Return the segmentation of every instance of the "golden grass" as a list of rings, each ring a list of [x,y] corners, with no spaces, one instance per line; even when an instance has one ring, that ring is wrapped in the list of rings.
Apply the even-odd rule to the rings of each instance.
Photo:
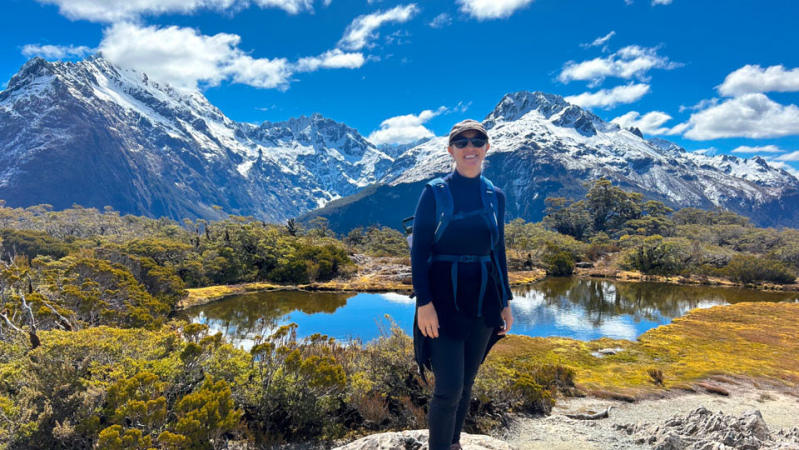
[[[410,294],[413,286],[407,281],[399,281],[389,276],[382,275],[378,272],[353,277],[348,279],[339,279],[302,285],[283,285],[260,282],[248,283],[233,285],[224,285],[187,289],[189,295],[181,301],[178,306],[180,309],[201,305],[220,300],[227,297],[249,293],[276,290],[293,290],[293,289],[314,291],[365,292],[394,292]],[[545,272],[541,270],[519,272],[511,272],[509,276],[511,285],[521,285],[535,282],[545,277]]]
[[[533,283],[542,279],[546,277],[546,272],[541,269],[536,269],[529,271],[509,272],[508,276],[510,285],[514,286],[517,285],[521,285]]]
[[[790,386],[799,385],[799,304],[775,303],[739,303],[739,304],[695,310],[665,326],[658,327],[643,334],[637,342],[604,338],[588,342],[562,338],[532,338],[514,335],[499,342],[490,357],[518,361],[559,364],[575,369],[577,386],[587,392],[613,393],[638,397],[661,394],[666,389],[692,389],[702,380],[742,377],[768,380]],[[623,348],[621,352],[599,358],[590,353],[603,348]],[[657,386],[649,374],[650,369],[662,371],[664,386]]]
[[[287,287],[274,284],[258,282],[233,285],[224,285],[187,289],[189,295],[180,301],[178,308],[186,308],[201,305],[222,299],[231,296],[264,291],[286,289]]]
[[[633,282],[638,281],[662,283],[667,284],[719,286],[724,287],[745,287],[749,289],[775,291],[799,291],[799,283],[789,284],[758,283],[743,286],[728,279],[717,277],[697,276],[693,275],[689,276],[674,276],[644,275],[637,271],[627,271],[616,268],[612,266],[602,266],[604,267],[586,268],[579,268],[575,270],[575,275],[583,277],[606,278],[614,279],[620,281]]]

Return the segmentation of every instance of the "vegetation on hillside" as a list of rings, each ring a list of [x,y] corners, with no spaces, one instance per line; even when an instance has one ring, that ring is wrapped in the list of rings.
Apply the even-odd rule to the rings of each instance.
[[[383,227],[356,228],[338,240],[321,217],[303,227],[291,220],[281,226],[238,215],[217,222],[144,218],[76,206],[65,211],[52,211],[48,205],[8,209],[0,202],[0,413],[0,446],[8,448],[219,448],[232,439],[247,441],[265,447],[294,441],[327,441],[367,431],[424,426],[429,390],[417,376],[409,336],[390,326],[374,344],[341,343],[320,334],[298,340],[293,325],[265,331],[249,352],[235,348],[204,326],[170,319],[189,288],[257,282],[266,287],[279,283],[299,284],[351,277],[357,269],[350,256],[355,253],[407,260],[407,243],[399,231]],[[511,220],[505,228],[511,268],[544,267],[551,275],[570,275],[578,263],[616,260],[620,266],[647,274],[723,276],[740,283],[794,283],[799,266],[799,230],[754,228],[747,219],[724,211],[708,212],[690,208],[675,211],[598,179],[583,200],[548,199],[549,212],[542,224]],[[557,390],[572,392],[575,373],[589,383],[582,366],[561,365],[561,360],[507,357],[501,351],[489,360],[475,386],[477,421],[469,420],[467,431],[485,431],[501,424],[511,411],[548,412]]]
[[[320,334],[298,340],[294,324],[274,329],[267,327],[249,352],[234,347],[205,326],[170,320],[187,287],[256,281],[299,283],[349,276],[355,268],[347,253],[354,250],[376,255],[394,254],[405,239],[389,229],[370,229],[350,234],[348,245],[334,238],[321,220],[305,231],[291,221],[284,226],[267,224],[250,218],[233,217],[221,222],[156,220],[78,207],[56,213],[44,205],[25,209],[0,208],[0,310],[0,448],[143,448],[184,449],[223,448],[231,439],[266,447],[292,442],[324,442],[367,431],[424,426],[430,390],[417,375],[410,338],[396,327],[387,327],[382,338],[367,346],[356,342],[341,343]],[[511,367],[499,365],[494,368],[508,378],[501,397],[494,394],[499,387],[489,382],[474,391],[483,399],[474,406],[493,412],[486,419],[468,424],[468,429],[485,431],[502,423],[512,411],[547,412],[559,385],[545,368],[537,378]]]
[[[799,272],[799,229],[763,229],[752,226],[747,218],[725,211],[706,211],[694,208],[685,208],[675,211],[658,201],[644,201],[641,193],[627,192],[604,178],[591,183],[585,199],[574,201],[562,198],[549,198],[547,215],[541,224],[528,224],[518,220],[509,223],[505,232],[510,250],[526,255],[531,264],[545,267],[552,274],[562,274],[570,259],[575,262],[597,262],[609,256],[618,256],[620,268],[639,271],[646,275],[688,275],[719,276],[741,283],[769,282],[774,283],[794,283]]]

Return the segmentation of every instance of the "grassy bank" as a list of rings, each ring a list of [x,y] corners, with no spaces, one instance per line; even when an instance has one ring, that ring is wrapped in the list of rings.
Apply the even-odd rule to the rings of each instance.
[[[187,289],[188,296],[181,300],[179,305],[181,309],[205,304],[223,299],[231,296],[276,290],[292,290],[358,292],[394,292],[410,294],[412,290],[409,278],[398,278],[390,274],[383,274],[378,272],[353,277],[348,279],[336,279],[330,281],[299,285],[284,285],[260,282],[231,285],[212,286],[199,288]],[[535,282],[545,277],[545,273],[542,269],[533,271],[511,272],[509,276],[511,285],[523,285]]]
[[[799,304],[773,303],[741,303],[739,304],[694,310],[669,324],[645,332],[636,342],[604,338],[588,342],[562,338],[533,338],[521,336],[511,336],[498,344],[491,356],[501,361],[538,364],[547,363],[558,364],[574,369],[577,387],[584,392],[597,395],[624,394],[634,398],[660,394],[670,389],[696,389],[715,377],[743,377],[770,381],[791,386],[799,385]],[[603,349],[622,349],[615,354],[598,357],[595,352]]]

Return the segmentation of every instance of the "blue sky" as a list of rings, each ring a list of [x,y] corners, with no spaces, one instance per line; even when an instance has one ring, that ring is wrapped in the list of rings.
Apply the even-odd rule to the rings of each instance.
[[[443,0],[400,2],[389,0],[91,0],[5,0],[0,33],[0,88],[34,54],[50,60],[76,60],[99,50],[115,64],[146,71],[150,77],[188,88],[197,87],[232,120],[251,122],[276,121],[317,112],[355,128],[375,142],[406,142],[426,136],[446,134],[452,123],[467,117],[483,119],[507,92],[538,90],[562,95],[606,119],[640,127],[647,137],[658,136],[676,142],[689,150],[734,154],[741,157],[760,156],[799,175],[799,34],[794,30],[799,4],[794,0],[752,2],[735,0]]]

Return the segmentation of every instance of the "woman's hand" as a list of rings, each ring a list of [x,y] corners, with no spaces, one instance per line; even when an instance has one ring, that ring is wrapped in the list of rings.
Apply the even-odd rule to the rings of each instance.
[[[505,335],[511,328],[514,320],[510,306],[504,308],[501,312],[501,316],[505,323],[505,325],[503,329],[496,334],[501,335]]]
[[[439,337],[438,328],[439,330],[439,325],[436,311],[432,302],[417,308],[417,321],[420,330],[425,337],[435,338]]]

